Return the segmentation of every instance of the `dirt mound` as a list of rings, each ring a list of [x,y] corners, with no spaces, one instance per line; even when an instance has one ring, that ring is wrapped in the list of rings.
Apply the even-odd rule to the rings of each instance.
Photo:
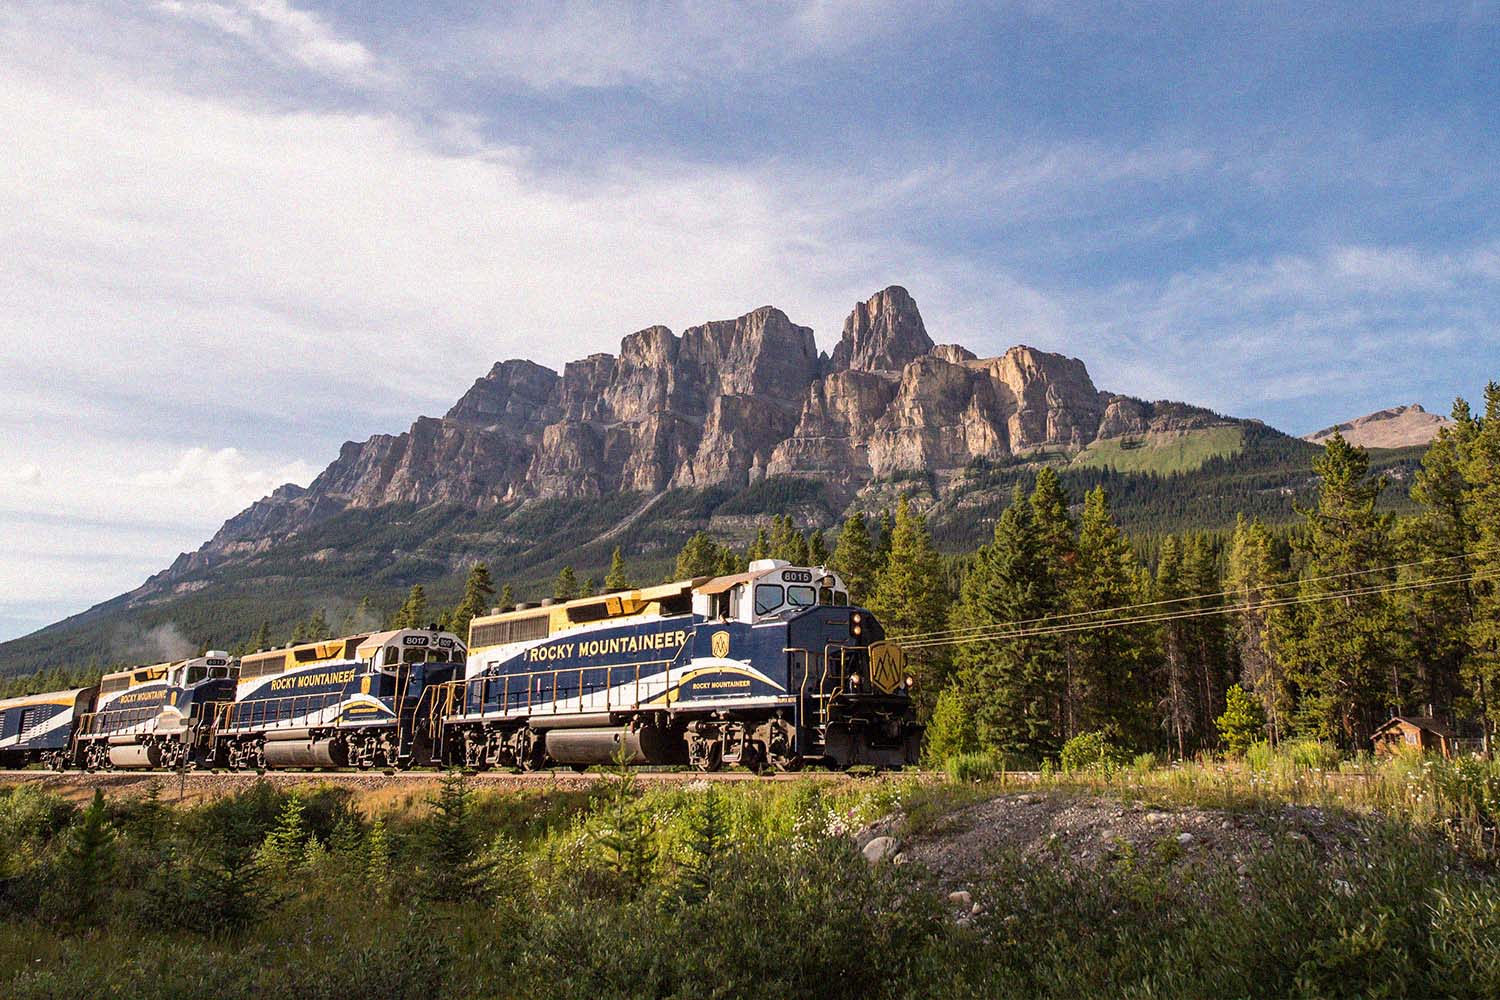
[[[1026,793],[1000,796],[947,814],[932,827],[910,836],[900,852],[905,862],[921,865],[946,886],[966,886],[982,878],[1000,856],[1011,852],[1032,861],[1063,861],[1092,868],[1131,855],[1155,854],[1184,869],[1209,865],[1242,870],[1253,857],[1287,840],[1301,842],[1324,854],[1355,851],[1363,838],[1359,827],[1352,819],[1313,808],[1290,806],[1267,812],[1246,812],[1146,805],[1065,793]]]

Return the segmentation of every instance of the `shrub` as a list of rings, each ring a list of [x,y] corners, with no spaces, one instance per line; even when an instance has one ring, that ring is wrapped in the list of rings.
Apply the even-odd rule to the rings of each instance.
[[[1279,754],[1296,766],[1310,769],[1329,770],[1336,770],[1341,760],[1340,752],[1331,744],[1307,738],[1283,742],[1278,748]]]
[[[1232,684],[1225,693],[1226,707],[1224,712],[1216,721],[1220,737],[1230,755],[1240,756],[1263,735],[1265,724],[1264,711],[1258,702],[1253,698],[1238,684]]]
[[[1109,773],[1129,762],[1131,758],[1130,752],[1112,742],[1104,731],[1097,730],[1075,735],[1064,744],[1059,758],[1063,771],[1078,771],[1099,770]]]
[[[926,728],[926,755],[931,762],[942,763],[960,754],[972,754],[980,750],[973,716],[957,684],[945,688],[938,694],[931,718]]]
[[[949,779],[957,783],[971,783],[991,780],[1004,769],[1005,762],[1003,756],[987,752],[981,753],[962,753],[951,756],[945,761],[945,769]]]

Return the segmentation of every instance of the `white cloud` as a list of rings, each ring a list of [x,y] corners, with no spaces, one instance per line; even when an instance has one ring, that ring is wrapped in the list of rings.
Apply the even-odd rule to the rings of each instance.
[[[1323,426],[1408,399],[1417,385],[1460,386],[1491,374],[1452,371],[1453,356],[1483,351],[1484,330],[1500,325],[1499,277],[1488,270],[1496,248],[1486,245],[1453,252],[1429,252],[1410,247],[1349,244],[1314,252],[1238,261],[1215,268],[1183,270],[1156,282],[1127,283],[1069,297],[1069,319],[1075,338],[1094,342],[1089,362],[1097,382],[1117,390],[1204,403],[1235,414],[1273,416],[1284,403],[1300,402],[1319,415],[1308,423]],[[1425,401],[1443,411],[1448,399]]]
[[[232,0],[225,2],[210,0],[157,0],[156,9],[166,14],[201,23],[250,45],[270,56],[294,62],[312,71],[354,84],[366,84],[379,80],[380,72],[375,56],[361,43],[338,36],[322,19],[283,0]]]
[[[183,452],[170,468],[143,471],[135,474],[132,480],[136,485],[161,490],[169,490],[191,495],[200,495],[205,491],[222,496],[232,497],[241,503],[260,497],[289,482],[305,486],[320,470],[305,462],[297,461],[270,470],[252,461],[236,448],[228,447],[215,450],[196,446]]]
[[[20,485],[35,485],[41,482],[42,474],[38,465],[31,463],[25,463],[15,469],[13,475],[14,480]]]
[[[522,83],[539,90],[647,85],[678,87],[695,81],[737,79],[754,85],[756,77],[774,74],[807,57],[842,53],[880,37],[918,29],[922,23],[947,16],[955,8],[952,3],[878,2],[871,0],[789,0],[751,5],[712,0],[682,0],[646,5],[575,0],[513,3],[444,42],[465,47],[473,56],[472,71]]]

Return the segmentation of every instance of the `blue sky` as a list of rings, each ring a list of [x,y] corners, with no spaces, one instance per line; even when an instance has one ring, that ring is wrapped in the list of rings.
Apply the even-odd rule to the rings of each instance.
[[[1145,397],[1185,399],[1301,433],[1387,405],[1417,401],[1437,410],[1500,376],[1500,148],[1500,4],[906,4],[898,3],[425,4],[267,0],[19,3],[0,8],[0,384],[0,456],[13,473],[0,487],[0,638],[18,635],[133,586],[280,481],[307,481],[347,440],[403,429],[417,413],[439,413],[496,359],[523,355],[556,366],[657,321],[677,328],[773,302],[831,346],[852,303],[891,282],[911,289],[935,339],[994,354],[1020,342],[1084,358],[1100,387]]]

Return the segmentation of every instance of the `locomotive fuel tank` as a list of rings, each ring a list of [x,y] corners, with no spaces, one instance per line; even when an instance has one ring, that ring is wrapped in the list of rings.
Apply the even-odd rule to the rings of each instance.
[[[267,733],[264,748],[265,763],[268,768],[300,767],[317,768],[343,767],[348,764],[347,752],[343,741],[338,739],[312,738],[306,729]]]
[[[554,762],[565,765],[589,765],[615,763],[623,745],[625,763],[634,765],[687,763],[686,745],[680,737],[654,725],[629,728],[621,726],[613,727],[552,729],[545,733],[546,753]]]
[[[160,746],[154,743],[149,745],[126,744],[109,745],[108,758],[112,767],[123,769],[149,769],[161,767],[162,761],[162,754]]]

